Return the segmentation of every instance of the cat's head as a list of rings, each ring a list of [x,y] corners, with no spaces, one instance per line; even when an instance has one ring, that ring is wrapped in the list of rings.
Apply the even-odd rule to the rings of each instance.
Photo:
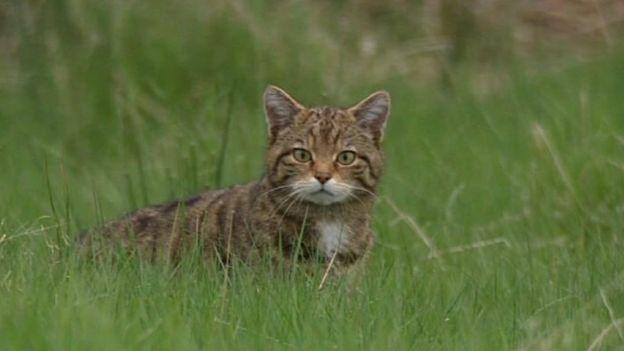
[[[381,147],[385,125],[390,111],[390,95],[384,91],[377,92],[350,108],[316,107],[309,108],[302,105],[280,88],[269,86],[264,93],[264,104],[269,133],[269,143],[267,157],[267,174],[272,186],[287,189],[292,196],[319,205],[327,205],[360,200],[364,197],[373,196],[383,167]]]

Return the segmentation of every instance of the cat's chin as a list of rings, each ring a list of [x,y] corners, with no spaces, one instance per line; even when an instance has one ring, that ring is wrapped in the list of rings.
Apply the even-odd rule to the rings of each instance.
[[[333,194],[327,191],[321,190],[307,195],[303,198],[307,201],[319,205],[326,206],[342,202],[348,197],[342,194]]]

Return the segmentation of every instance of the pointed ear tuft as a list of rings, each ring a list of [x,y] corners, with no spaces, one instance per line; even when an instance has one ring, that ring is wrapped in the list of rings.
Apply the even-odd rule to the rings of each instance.
[[[390,112],[390,96],[388,92],[384,91],[379,91],[372,94],[349,110],[357,119],[357,124],[371,132],[375,141],[380,142],[383,138],[383,134],[387,119]]]
[[[269,85],[266,89],[264,95],[264,104],[265,112],[269,133],[269,137],[273,140],[279,131],[288,126],[294,121],[294,118],[304,107],[283,90],[275,86]]]

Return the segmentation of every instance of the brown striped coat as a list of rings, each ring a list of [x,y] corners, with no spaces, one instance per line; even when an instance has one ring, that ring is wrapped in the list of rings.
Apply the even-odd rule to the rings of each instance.
[[[258,181],[225,189],[205,192],[190,198],[140,209],[88,232],[82,239],[83,247],[96,254],[113,244],[136,251],[152,260],[162,257],[176,263],[191,250],[198,249],[208,260],[227,264],[236,259],[250,264],[266,258],[288,262],[295,260],[313,262],[323,261],[332,262],[336,268],[348,267],[362,258],[372,247],[375,238],[370,227],[371,211],[376,198],[377,185],[383,169],[381,145],[385,123],[389,114],[390,98],[386,92],[375,93],[353,107],[344,109],[328,107],[306,108],[278,87],[269,86],[263,96],[269,133],[265,175]]]

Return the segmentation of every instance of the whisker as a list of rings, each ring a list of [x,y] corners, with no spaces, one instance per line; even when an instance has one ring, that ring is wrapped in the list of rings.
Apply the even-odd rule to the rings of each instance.
[[[269,190],[264,192],[259,195],[258,194],[258,198],[269,194],[275,191],[277,191],[286,188],[290,187],[292,185],[287,185],[289,184],[280,186],[270,189]]]
[[[345,183],[338,183],[337,186],[347,190],[346,192],[348,196],[353,197],[360,201],[362,203],[364,203],[362,199],[356,195],[355,196],[355,191],[359,190],[367,194],[371,195],[376,199],[379,197],[374,193],[364,188],[363,188]]]
[[[296,197],[293,199],[285,210],[280,218],[279,223],[282,223],[285,217],[292,206],[296,203],[303,199],[303,194],[299,193],[298,193]]]
[[[292,191],[282,199],[282,201],[274,207],[272,211],[270,212],[269,217],[271,217],[284,205],[288,202],[290,198],[296,194],[296,192],[294,191]]]
[[[350,190],[358,190],[366,193],[373,196],[373,197],[378,198],[378,195],[362,187],[352,185],[345,183],[340,183],[339,186],[343,186],[349,189]]]
[[[364,204],[364,201],[359,197],[351,192],[348,192],[347,194],[348,196],[353,198],[357,200],[361,203]]]
[[[288,201],[292,199],[295,196],[299,195],[303,190],[302,188],[298,188],[289,193],[275,208],[270,214],[269,217],[271,217],[275,214],[288,203]]]
[[[258,195],[254,200],[252,206],[253,204],[254,208],[260,198],[261,199],[264,196],[268,196],[269,194],[279,190],[282,190],[290,187],[290,185],[286,184],[288,185],[284,185],[273,188],[266,191]]]

